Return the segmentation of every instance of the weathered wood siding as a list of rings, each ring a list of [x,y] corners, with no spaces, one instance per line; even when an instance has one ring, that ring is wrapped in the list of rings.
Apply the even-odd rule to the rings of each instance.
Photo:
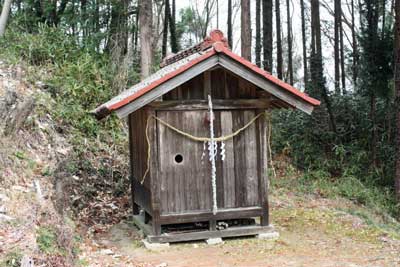
[[[216,68],[216,69],[208,71],[199,75],[166,94],[163,96],[163,100],[180,100],[201,99],[206,100],[210,92],[213,99],[237,99],[241,98],[246,99],[256,98],[256,93],[257,87],[249,82],[240,78],[234,74],[221,68]],[[206,85],[209,77],[211,81],[210,85]]]
[[[198,211],[210,211],[212,207],[212,196],[210,163],[208,159],[208,151],[203,151],[203,143],[194,141],[178,134],[158,122],[157,129],[158,133],[159,153],[158,157],[159,163],[159,179],[161,190],[161,214],[168,214]],[[257,143],[257,127],[255,123],[246,130],[232,139],[225,142],[226,157],[223,162],[218,152],[217,165],[217,202],[220,209],[227,208],[261,206],[259,201]],[[201,111],[158,111],[157,116],[178,128],[196,136],[209,136],[209,125],[207,121],[207,110]],[[215,132],[216,136],[229,134],[242,127],[256,115],[255,110],[228,110],[224,111],[215,111]],[[184,158],[180,164],[175,161],[176,155],[180,155]],[[204,152],[206,156],[202,158]]]
[[[158,123],[159,142],[160,146],[159,155],[159,172],[161,191],[161,209],[162,213],[174,213],[184,211],[208,211],[211,207],[211,201],[210,194],[211,190],[210,171],[210,165],[207,158],[201,159],[203,151],[203,143],[191,140],[180,135]],[[156,113],[158,117],[180,129],[184,129],[197,136],[207,136],[209,131],[204,123],[204,119],[207,114],[207,111],[160,111]],[[178,163],[174,160],[177,155],[182,155],[182,162]]]
[[[146,177],[144,184],[142,186],[140,183],[145,172],[147,167],[147,145],[145,133],[146,124],[148,115],[148,111],[145,109],[141,109],[129,115],[129,119],[130,149],[130,157],[131,169],[133,196],[135,202],[145,209],[149,213],[151,213],[151,200],[150,187],[151,177],[150,172]]]
[[[210,93],[216,105],[215,114],[215,136],[227,135],[241,128],[267,106],[265,99],[256,100],[258,87],[221,68],[217,68],[199,75],[163,96],[163,102],[155,102],[135,112],[130,115],[131,161],[135,202],[151,214],[158,225],[160,216],[176,216],[195,213],[200,214],[210,213],[212,208],[211,165],[208,158],[208,149],[204,150],[204,144],[184,137],[156,121],[151,120],[149,136],[151,141],[151,158],[150,171],[146,178],[144,185],[139,184],[147,166],[147,143],[145,134],[147,118],[152,114],[178,128],[195,136],[209,136],[208,110],[206,100]],[[255,123],[237,136],[225,142],[225,160],[221,161],[220,146],[216,162],[217,174],[217,195],[218,209],[229,211],[238,208],[263,207],[265,203],[261,182],[265,181],[265,174],[261,171],[263,159],[261,155],[260,144],[260,120]],[[175,156],[182,156],[182,162],[176,162]]]

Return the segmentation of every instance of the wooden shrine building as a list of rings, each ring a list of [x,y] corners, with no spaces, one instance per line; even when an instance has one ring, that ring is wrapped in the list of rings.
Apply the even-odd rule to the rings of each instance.
[[[226,40],[220,30],[214,30],[204,41],[188,49],[164,59],[160,70],[92,111],[99,120],[114,112],[121,118],[127,118],[129,126],[130,155],[133,209],[135,221],[147,236],[149,242],[170,242],[233,236],[254,235],[269,231],[268,178],[267,164],[268,152],[268,109],[290,108],[297,109],[309,114],[321,103],[317,100],[312,98],[232,52],[229,48]]]

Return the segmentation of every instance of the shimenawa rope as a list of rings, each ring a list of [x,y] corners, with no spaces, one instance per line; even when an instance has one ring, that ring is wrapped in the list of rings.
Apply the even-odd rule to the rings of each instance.
[[[192,135],[177,128],[166,122],[154,115],[150,115],[147,119],[145,132],[148,151],[147,156],[147,167],[140,184],[143,184],[147,175],[149,171],[150,162],[151,156],[151,146],[148,131],[150,120],[153,119],[157,121],[163,125],[179,134],[190,139],[194,141],[205,142],[210,142],[212,138],[206,137],[199,137]],[[271,132],[271,128],[270,115],[266,112],[260,113],[253,118],[246,124],[243,127],[228,135],[213,138],[213,142],[220,142],[228,140],[236,136],[245,130],[259,118],[263,115],[265,117],[269,126],[269,131],[267,139],[267,144],[271,154],[270,140]],[[272,163],[272,159],[270,156],[271,163],[274,173],[275,173]]]

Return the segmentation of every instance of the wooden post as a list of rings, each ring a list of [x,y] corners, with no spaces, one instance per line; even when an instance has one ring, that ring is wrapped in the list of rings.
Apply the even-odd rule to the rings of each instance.
[[[151,154],[149,174],[150,181],[151,195],[152,219],[152,227],[154,235],[161,235],[160,212],[160,183],[159,179],[158,156],[158,143],[157,124],[156,120],[149,120],[149,136],[151,147]],[[156,111],[153,109],[147,109],[147,116],[156,116]]]
[[[206,71],[203,73],[204,79],[204,99],[207,99],[209,94],[210,96],[211,94],[211,73],[210,71]]]
[[[129,137],[130,165],[130,175],[131,191],[132,211],[133,215],[138,215],[140,212],[140,207],[136,204],[134,199],[135,193],[134,178],[135,180],[134,173],[134,163],[132,159],[133,157],[133,141],[132,143],[134,136],[133,138],[132,123],[132,115],[131,113],[128,117],[128,121],[127,121],[129,129]]]
[[[209,221],[209,230],[211,231],[215,231],[216,229],[216,221],[217,220],[213,219]]]
[[[261,225],[264,226],[269,226],[269,213],[268,190],[268,142],[267,137],[269,129],[268,130],[267,118],[260,118],[258,123],[259,137],[259,159],[258,163],[260,184],[259,190],[260,198],[260,203],[262,204],[262,208]],[[265,110],[260,110],[260,112],[265,112]]]

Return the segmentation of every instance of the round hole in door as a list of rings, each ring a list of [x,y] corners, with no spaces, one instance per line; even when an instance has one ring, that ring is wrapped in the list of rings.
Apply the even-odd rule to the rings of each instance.
[[[175,154],[175,162],[178,163],[178,164],[183,162],[183,156],[181,154],[177,154],[176,156]]]

